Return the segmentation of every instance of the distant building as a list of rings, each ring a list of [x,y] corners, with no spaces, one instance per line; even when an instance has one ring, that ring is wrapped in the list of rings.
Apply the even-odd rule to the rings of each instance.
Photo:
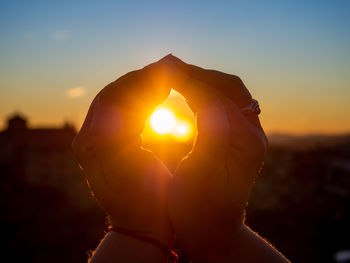
[[[325,180],[325,184],[324,184],[326,192],[327,192],[334,195],[339,197],[340,198],[349,198],[350,196],[350,162],[349,160],[339,159],[335,159],[330,162],[330,163]]]
[[[0,132],[0,176],[13,184],[20,183],[40,184],[54,186],[69,192],[75,190],[73,189],[81,180],[80,176],[81,172],[71,151],[71,143],[76,133],[72,125],[66,124],[59,128],[37,128],[33,129],[28,127],[26,118],[20,114],[14,114],[8,118],[8,125],[6,129]]]

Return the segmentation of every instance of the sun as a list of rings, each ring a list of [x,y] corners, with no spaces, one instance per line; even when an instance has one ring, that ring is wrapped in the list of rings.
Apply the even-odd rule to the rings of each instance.
[[[156,110],[155,110],[151,116],[150,119],[150,124],[152,129],[159,134],[164,135],[170,133],[174,128],[176,124],[176,120],[175,115],[172,111],[166,108],[160,108]]]
[[[147,121],[146,121],[144,130],[142,134],[142,137],[145,143],[154,142],[158,140],[164,141],[170,141],[187,142],[194,138],[196,135],[194,124],[194,118],[184,110],[187,104],[181,104],[181,101],[177,97],[173,97],[166,103],[164,102],[156,108]]]

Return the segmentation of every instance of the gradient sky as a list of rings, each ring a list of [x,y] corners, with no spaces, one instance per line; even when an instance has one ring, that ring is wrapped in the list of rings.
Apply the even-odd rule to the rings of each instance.
[[[263,112],[261,116],[263,125],[268,132],[311,133],[337,133],[350,132],[350,1],[342,0],[316,1],[247,1],[91,1],[30,1],[0,0],[0,128],[4,127],[6,116],[16,111],[21,111],[29,118],[32,125],[58,125],[68,120],[80,125],[88,107],[95,94],[107,84],[127,72],[144,66],[170,53],[190,63],[238,75],[242,78],[255,98],[259,100]]]

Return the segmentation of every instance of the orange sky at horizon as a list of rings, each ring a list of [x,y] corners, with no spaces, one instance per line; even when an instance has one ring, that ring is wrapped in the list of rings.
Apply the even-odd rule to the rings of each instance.
[[[321,115],[319,126],[313,124],[310,120],[311,118],[300,110],[294,114],[286,115],[275,110],[274,105],[269,105],[261,103],[262,99],[260,101],[262,111],[260,118],[266,133],[268,134],[275,133],[280,133],[300,135],[309,134],[341,134],[350,133],[350,127],[349,123],[344,123],[344,126],[332,127],[325,127],[326,120],[328,119],[328,124],[340,122],[330,114],[327,117],[327,111],[322,109],[317,113],[324,114],[323,119]],[[64,118],[54,120],[50,115],[43,114],[40,119],[40,115],[35,118],[23,111],[15,111],[11,112],[6,116],[9,117],[14,114],[19,113],[28,119],[28,123],[30,128],[43,127],[58,127],[62,126],[67,122],[72,123],[76,128],[80,128],[83,121],[89,105],[86,100],[83,100],[83,95],[80,95],[74,98],[74,103],[80,104],[79,113],[75,111],[78,116],[68,115]],[[193,114],[182,95],[173,90],[170,95],[161,105],[162,105],[174,111],[179,118],[191,122],[193,126]],[[6,129],[6,118],[4,118],[0,126],[0,130]],[[37,109],[45,108],[45,104],[39,104]],[[78,108],[76,105],[72,105],[71,110],[73,111]],[[298,103],[309,103],[306,101]],[[34,114],[36,111],[35,107],[33,112]],[[80,91],[78,93],[86,93]]]

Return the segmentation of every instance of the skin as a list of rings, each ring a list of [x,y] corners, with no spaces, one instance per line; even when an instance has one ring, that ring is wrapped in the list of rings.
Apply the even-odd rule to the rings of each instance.
[[[251,96],[241,80],[235,76],[216,71],[202,69],[193,65],[189,65],[174,57],[169,58],[179,71],[176,76],[185,84],[177,84],[178,91],[186,97],[196,115],[198,134],[191,153],[182,160],[177,169],[173,178],[170,183],[169,198],[169,215],[177,236],[177,240],[193,262],[287,262],[280,253],[259,237],[243,224],[245,206],[249,198],[254,182],[262,166],[267,147],[267,140],[257,115],[245,116],[239,108],[248,105],[252,100]]]
[[[90,188],[97,201],[108,214],[112,225],[135,230],[141,234],[154,238],[166,246],[170,246],[174,238],[174,234],[167,213],[167,201],[168,185],[171,175],[165,165],[151,152],[142,148],[140,136],[144,125],[144,121],[157,105],[167,97],[170,91],[168,75],[168,69],[162,60],[144,68],[127,74],[105,87],[95,98],[90,107],[86,118],[79,132],[73,142],[72,147],[83,170]]]
[[[248,105],[252,98],[242,81],[238,77],[213,70],[207,70],[185,63],[170,54],[161,60],[142,69],[125,75],[102,90],[94,99],[82,128],[73,143],[73,148],[84,170],[91,189],[98,201],[110,217],[112,225],[133,229],[170,247],[174,239],[174,229],[180,245],[194,262],[288,262],[285,258],[265,241],[251,231],[243,222],[245,207],[255,179],[261,168],[267,146],[267,140],[257,115],[244,116],[239,108]],[[142,149],[139,135],[142,131],[145,120],[157,105],[167,97],[172,87],[184,95],[196,116],[198,134],[191,153],[182,160],[173,177],[164,165],[149,151]],[[93,262],[166,262],[166,256],[161,250],[153,246],[117,233],[109,233],[101,243],[92,259]]]

